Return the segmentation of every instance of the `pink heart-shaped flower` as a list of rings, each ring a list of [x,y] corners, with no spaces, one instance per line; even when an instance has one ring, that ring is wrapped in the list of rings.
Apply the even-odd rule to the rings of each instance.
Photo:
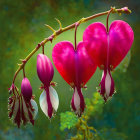
[[[129,24],[125,22],[120,20],[115,20],[117,21],[112,22],[109,29],[109,32],[107,32],[105,27],[102,23],[98,22],[92,24],[87,27],[84,32],[83,37],[83,42],[88,54],[91,58],[97,65],[99,68],[104,70],[103,72],[102,79],[100,83],[101,88],[100,93],[102,95],[103,95],[105,102],[108,98],[108,97],[112,96],[114,92],[114,83],[110,70],[112,70],[116,68],[124,58],[130,49],[132,45],[134,39],[134,35],[133,31],[129,25]]]
[[[82,41],[77,46],[77,50],[74,50],[74,47],[72,43],[68,41],[63,41],[58,43],[57,43],[53,49],[52,56],[54,64],[56,68],[60,74],[64,79],[67,83],[73,87],[74,86],[83,87],[91,77],[94,73],[96,69],[97,66],[93,63],[86,52],[85,48]]]
[[[82,112],[83,113],[85,106],[84,98],[82,94],[81,88],[85,85],[94,73],[97,67],[93,61],[91,61],[90,57],[89,57],[83,44],[83,42],[81,42],[77,45],[77,49],[75,51],[73,44],[68,41],[63,41],[56,44],[53,49],[52,56],[54,64],[56,67],[56,68],[65,81],[73,88],[74,88],[74,91],[73,96],[71,102],[71,106],[73,110],[74,112],[75,110],[76,115],[81,116]]]
[[[119,65],[130,49],[132,45],[134,38],[134,34],[132,29],[129,25],[129,24],[125,22],[120,20],[115,20],[117,21],[112,22],[109,29],[109,31],[107,34],[105,26],[102,23],[98,22],[92,24],[88,26],[84,32],[83,37],[84,46],[85,46],[88,53],[97,65],[102,69],[102,66],[107,67],[113,66],[113,70],[117,65]]]

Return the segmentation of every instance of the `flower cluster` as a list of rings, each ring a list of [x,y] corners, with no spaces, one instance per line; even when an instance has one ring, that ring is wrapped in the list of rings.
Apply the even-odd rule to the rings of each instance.
[[[127,54],[131,47],[134,39],[134,35],[133,31],[129,25],[125,22],[121,20],[116,20],[111,23],[109,30],[105,28],[103,24],[99,22],[93,23],[86,28],[83,34],[83,41],[79,42],[77,46],[76,41],[76,32],[78,24],[75,24],[75,47],[71,42],[67,41],[62,41],[56,44],[53,49],[52,54],[53,63],[60,74],[65,81],[70,85],[73,90],[73,95],[71,101],[71,108],[79,118],[84,111],[86,105],[85,104],[84,97],[81,89],[86,87],[86,83],[88,82],[95,72],[98,66],[103,72],[100,84],[99,83],[100,89],[99,91],[105,101],[114,94],[115,85],[114,87],[114,81],[111,75],[111,71],[117,67]],[[9,99],[9,117],[13,119],[19,128],[21,123],[26,124],[28,121],[34,124],[35,116],[37,115],[38,109],[37,105],[32,94],[32,89],[31,85],[29,81],[26,77],[24,72],[24,77],[21,84],[21,95],[17,88],[13,83],[9,90],[9,94],[13,93]],[[43,54],[38,54],[37,59],[37,74],[39,78],[42,83],[41,88],[43,91],[40,96],[39,101],[40,106],[45,115],[50,119],[52,118],[57,110],[59,105],[59,99],[56,90],[52,87],[56,85],[52,81],[54,74],[54,70],[53,65],[49,58],[45,55],[43,50]]]
[[[38,108],[36,102],[34,101],[34,97],[32,95],[32,88],[28,79],[26,78],[25,77],[22,81],[21,88],[21,93],[20,95],[17,88],[13,83],[9,90],[11,95],[12,92],[14,94],[10,97],[9,98],[8,102],[9,118],[13,118],[14,123],[16,123],[19,128],[22,122],[24,125],[28,123],[26,122],[31,122],[34,126],[34,120],[37,114],[38,110]]]

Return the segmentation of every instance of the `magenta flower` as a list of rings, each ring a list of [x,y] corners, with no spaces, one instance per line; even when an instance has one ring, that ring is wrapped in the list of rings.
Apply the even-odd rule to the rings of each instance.
[[[134,35],[133,31],[129,25],[129,24],[125,22],[120,20],[115,20],[117,21],[112,22],[109,29],[109,30],[108,34],[105,27],[102,23],[98,22],[92,24],[88,26],[84,32],[83,37],[83,41],[86,48],[87,52],[91,57],[92,60],[97,64],[99,68],[104,70],[103,72],[102,79],[100,83],[101,88],[100,93],[104,98],[105,102],[110,96],[112,96],[114,92],[114,82],[112,78],[111,73],[110,71],[115,69],[120,63],[124,58],[130,49],[132,45],[134,39]]]
[[[28,102],[31,100],[32,94],[32,88],[30,83],[28,79],[25,77],[22,81],[21,88],[21,92],[25,100]]]
[[[34,120],[37,114],[38,110],[38,108],[36,103],[32,98],[31,100],[32,96],[32,88],[28,79],[26,78],[25,77],[22,81],[21,88],[21,94],[18,93],[18,90],[16,86],[12,85],[12,88],[13,96],[9,97],[8,107],[9,113],[9,118],[12,118],[14,122],[15,123],[16,123],[19,128],[22,122],[24,125],[28,123],[26,122],[31,122],[34,126]]]
[[[51,82],[53,78],[54,72],[53,66],[51,62],[47,56],[43,54],[39,54],[37,57],[37,73],[39,78],[43,84],[43,87],[40,87],[44,89],[44,90],[41,95],[39,101],[40,99],[40,106],[42,110],[45,113],[46,117],[47,115],[50,119],[54,113],[54,111],[57,111],[59,103],[59,101],[57,93],[53,87],[51,86]]]
[[[85,106],[84,98],[82,94],[81,87],[82,89],[94,73],[96,69],[97,66],[92,62],[86,52],[86,51],[82,41],[77,45],[77,49],[75,50],[73,45],[71,42],[67,41],[63,41],[56,44],[53,49],[52,56],[54,64],[55,64],[56,68],[60,74],[64,79],[74,90],[73,96],[71,102],[71,106],[74,112],[79,116],[83,113]]]
[[[52,81],[54,73],[54,71],[53,66],[50,60],[46,55],[42,54],[38,54],[37,59],[37,72],[38,76],[41,81],[45,86],[49,86],[51,81]]]

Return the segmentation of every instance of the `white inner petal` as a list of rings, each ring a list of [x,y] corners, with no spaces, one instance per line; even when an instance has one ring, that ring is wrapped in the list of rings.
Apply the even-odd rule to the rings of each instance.
[[[105,90],[106,92],[105,93],[107,97],[109,97],[111,88],[111,78],[108,72],[108,69],[107,72],[105,80]]]
[[[23,111],[25,117],[29,122],[30,119],[28,114],[28,110],[23,97],[22,98]]]
[[[59,100],[58,95],[55,89],[51,86],[49,88],[50,95],[50,99],[52,104],[52,108],[53,107],[55,111],[57,111],[59,104]]]
[[[13,113],[14,118],[17,114],[18,110],[20,106],[19,105],[19,99],[16,99],[14,108]]]
[[[40,106],[42,110],[45,114],[47,117],[48,115],[48,107],[46,95],[46,91],[44,90],[40,96],[39,100]]]
[[[102,73],[101,81],[102,80],[104,75],[104,70]]]
[[[32,99],[31,100],[31,105],[32,105],[34,110],[33,119],[35,119],[38,112],[38,107],[36,102]]]
[[[80,98],[78,93],[77,88],[75,88],[74,97],[74,104],[76,108],[76,110],[79,110],[80,108]]]

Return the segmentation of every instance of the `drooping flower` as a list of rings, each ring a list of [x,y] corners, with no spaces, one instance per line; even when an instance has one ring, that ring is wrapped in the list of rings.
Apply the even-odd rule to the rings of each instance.
[[[44,89],[41,95],[39,100],[40,102],[40,106],[42,110],[45,113],[46,117],[47,115],[50,119],[56,110],[57,111],[59,103],[59,101],[57,93],[53,87],[51,86],[51,82],[53,78],[54,72],[53,66],[50,60],[46,55],[42,54],[38,54],[37,59],[37,73],[39,78],[43,84],[43,85],[44,86],[40,87]]]
[[[63,41],[56,44],[53,49],[52,55],[53,61],[56,67],[56,68],[65,81],[74,89],[73,98],[72,96],[71,105],[72,109],[79,117],[83,113],[85,106],[84,98],[82,92],[81,87],[82,89],[94,73],[97,67],[90,59],[86,52],[83,42],[79,42],[78,46],[77,44],[77,49],[75,50],[73,45],[71,42],[67,41]]]
[[[30,83],[28,79],[26,77],[24,78],[23,78],[21,86],[21,92],[25,100],[28,102],[31,100],[32,94],[32,88]]]
[[[98,22],[92,24],[87,27],[84,32],[83,37],[83,41],[86,48],[87,52],[93,61],[97,64],[99,68],[103,70],[102,78],[100,84],[101,88],[100,93],[104,98],[105,102],[110,96],[112,96],[114,92],[114,82],[110,71],[115,69],[120,63],[124,58],[130,49],[132,45],[134,38],[134,34],[132,29],[129,25],[129,24],[121,20],[115,20],[117,21],[112,22],[109,29],[109,32],[107,32],[105,27],[102,23]]]
[[[20,95],[16,86],[12,84],[12,90],[13,94],[10,98],[9,96],[8,106],[9,114],[9,118],[12,118],[14,123],[16,123],[19,128],[22,122],[24,125],[28,123],[26,122],[31,122],[34,126],[34,120],[37,114],[38,110],[37,104],[36,103],[33,99],[32,94],[32,88],[28,79],[26,78],[25,77],[22,81],[21,88],[21,93]]]

